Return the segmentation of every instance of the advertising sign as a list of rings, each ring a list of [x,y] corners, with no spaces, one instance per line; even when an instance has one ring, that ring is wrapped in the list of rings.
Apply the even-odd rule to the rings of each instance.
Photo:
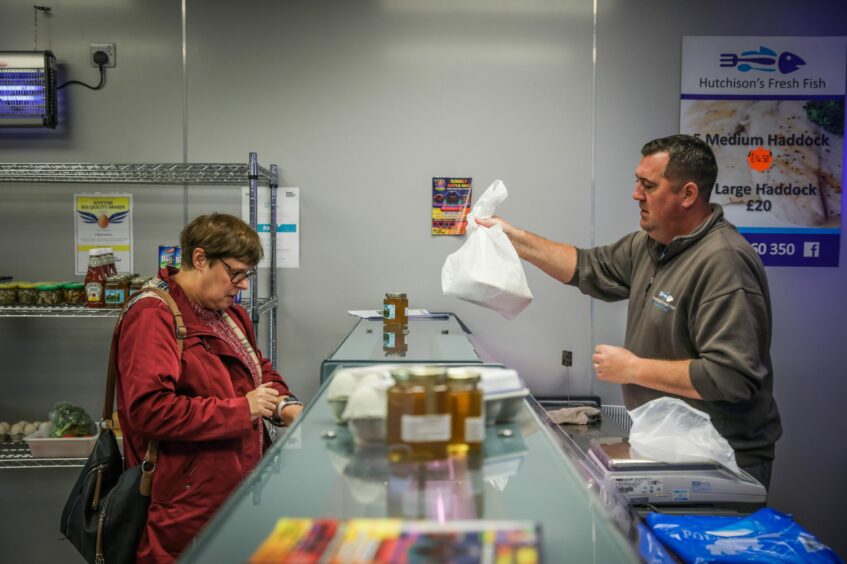
[[[723,206],[726,216],[749,241],[767,266],[838,266],[842,213],[845,71],[847,67],[847,37],[683,37],[680,131],[703,138],[714,150],[720,169],[711,200]]]
[[[432,188],[432,235],[465,235],[467,225],[467,216],[470,210],[472,191],[472,177],[433,177]]]

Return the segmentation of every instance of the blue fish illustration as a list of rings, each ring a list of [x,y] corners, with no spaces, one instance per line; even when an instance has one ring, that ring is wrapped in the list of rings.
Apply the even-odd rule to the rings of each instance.
[[[802,58],[795,54],[788,52],[783,52],[779,57],[778,63],[779,71],[783,74],[787,74],[796,71],[801,66],[807,64]]]
[[[778,69],[784,75],[795,71],[801,66],[806,64],[802,58],[795,54],[785,51],[777,56],[776,52],[766,46],[762,46],[757,50],[745,51],[738,55],[734,53],[721,53],[720,58],[720,67],[733,67],[742,72],[756,71],[767,72],[774,72]]]

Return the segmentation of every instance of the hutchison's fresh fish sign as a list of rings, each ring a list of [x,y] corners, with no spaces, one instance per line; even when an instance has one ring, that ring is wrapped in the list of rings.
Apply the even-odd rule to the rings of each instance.
[[[788,74],[797,70],[806,63],[802,58],[795,54],[787,51],[778,54],[773,50],[762,45],[757,51],[745,51],[739,54],[733,53],[721,53],[720,58],[720,67],[733,67],[742,72],[756,71],[765,72],[774,72],[778,69],[781,74]]]

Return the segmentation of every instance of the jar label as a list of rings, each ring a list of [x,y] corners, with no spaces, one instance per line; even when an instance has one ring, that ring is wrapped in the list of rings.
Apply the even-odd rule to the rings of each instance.
[[[384,332],[384,339],[383,346],[386,348],[395,348],[395,332]]]
[[[414,443],[419,443],[449,441],[451,434],[451,417],[448,413],[444,415],[403,415],[401,419],[401,440],[405,442]]]
[[[396,308],[395,304],[384,304],[384,310],[383,315],[385,319],[393,320],[396,319]]]
[[[125,294],[124,289],[120,288],[107,288],[105,291],[105,295],[104,300],[106,304],[115,305],[123,305],[125,301]]]
[[[103,287],[102,283],[96,282],[90,282],[85,285],[86,298],[88,302],[98,302],[102,301]]]
[[[466,442],[471,443],[483,443],[485,436],[485,432],[484,417],[466,417],[465,422],[464,437]]]

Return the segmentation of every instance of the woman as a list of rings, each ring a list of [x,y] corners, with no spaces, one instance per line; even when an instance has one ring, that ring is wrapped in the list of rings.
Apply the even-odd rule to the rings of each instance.
[[[181,311],[187,332],[181,357],[178,352],[173,315],[163,301],[152,293],[140,294],[128,308],[118,328],[118,368],[117,401],[127,468],[141,463],[150,439],[160,440],[146,529],[137,550],[138,562],[173,562],[239,483],[255,466],[271,442],[262,422],[265,417],[274,419],[279,424],[290,424],[303,408],[267,359],[260,354],[248,313],[233,302],[239,290],[248,288],[248,282],[263,253],[258,234],[239,218],[224,214],[201,215],[184,228],[180,238],[183,253],[182,270],[166,267],[149,284],[168,290]]]

